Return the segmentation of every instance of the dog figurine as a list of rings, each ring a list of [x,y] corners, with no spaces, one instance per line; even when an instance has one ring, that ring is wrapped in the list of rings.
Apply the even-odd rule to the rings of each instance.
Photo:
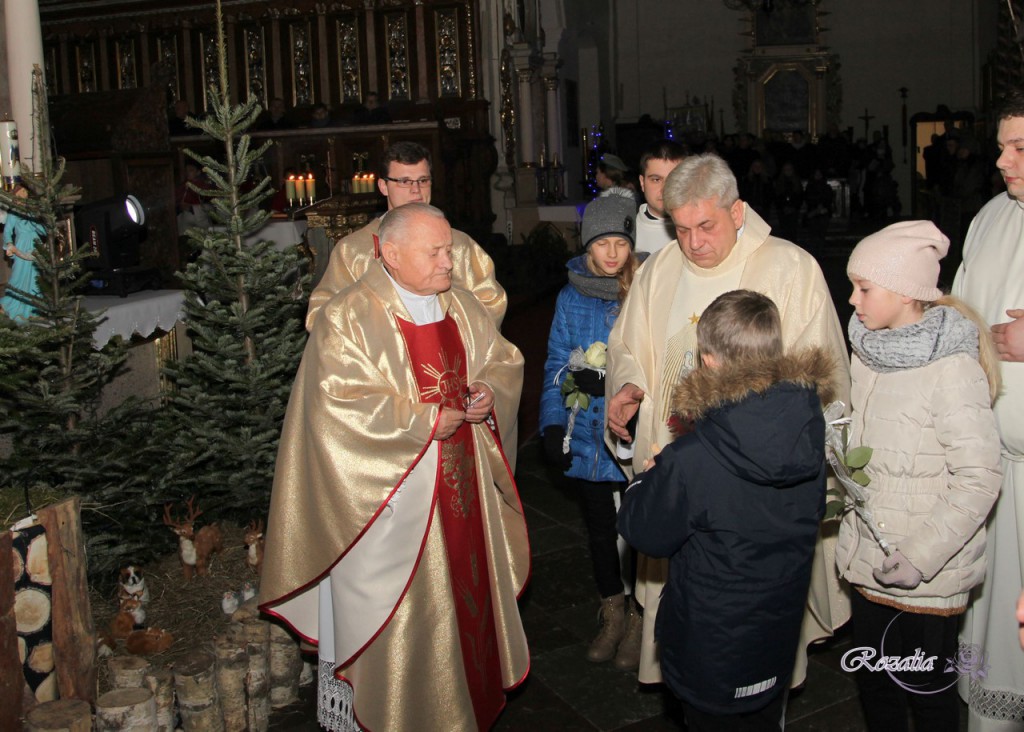
[[[134,565],[129,565],[120,569],[119,586],[119,599],[131,598],[139,600],[143,604],[148,603],[150,599],[150,595],[142,569]]]

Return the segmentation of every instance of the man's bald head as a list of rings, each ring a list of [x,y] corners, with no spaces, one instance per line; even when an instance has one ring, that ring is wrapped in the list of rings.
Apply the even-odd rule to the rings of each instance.
[[[443,213],[439,209],[424,203],[410,203],[390,210],[383,217],[378,235],[381,243],[381,255],[385,267],[398,284],[408,291],[422,295],[434,294],[448,290],[451,285],[451,270],[452,231]]]

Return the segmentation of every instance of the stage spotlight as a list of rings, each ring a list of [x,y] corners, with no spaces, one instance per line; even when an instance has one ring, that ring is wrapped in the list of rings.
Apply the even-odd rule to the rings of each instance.
[[[138,266],[140,262],[140,244],[145,238],[145,211],[138,199],[132,195],[110,198],[83,205],[76,211],[75,218],[76,236],[80,247],[87,247],[95,255],[86,261],[86,266],[90,269],[115,272],[125,268]]]
[[[145,211],[143,206],[135,196],[130,194],[126,196],[125,205],[129,216],[136,225],[144,226],[145,222]]]

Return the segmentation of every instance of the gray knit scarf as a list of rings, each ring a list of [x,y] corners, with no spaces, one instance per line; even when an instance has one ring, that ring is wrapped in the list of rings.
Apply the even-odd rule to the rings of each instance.
[[[878,373],[886,373],[901,370],[921,367],[948,356],[962,352],[978,359],[979,347],[979,338],[977,326],[953,307],[945,306],[934,306],[926,310],[921,320],[913,324],[894,329],[868,330],[854,314],[850,322],[848,331],[852,349],[868,368]]]
[[[618,299],[619,291],[619,282],[617,277],[598,276],[594,275],[586,276],[569,269],[568,276],[570,283],[583,295],[609,301],[614,301]]]

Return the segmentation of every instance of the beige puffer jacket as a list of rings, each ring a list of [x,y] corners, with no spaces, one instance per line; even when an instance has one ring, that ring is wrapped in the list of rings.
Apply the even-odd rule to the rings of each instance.
[[[843,517],[836,556],[840,574],[871,600],[910,611],[944,615],[958,614],[966,608],[969,590],[985,578],[985,521],[998,495],[1001,482],[1000,443],[991,409],[987,378],[977,360],[963,353],[942,358],[922,367],[879,374],[869,369],[855,354],[852,359],[852,418],[850,446],[869,445],[874,452],[866,470],[871,480],[865,491],[878,529],[894,549],[898,548],[923,575],[923,582],[912,590],[880,586],[871,571],[881,566],[885,556],[860,518],[851,510]]]

